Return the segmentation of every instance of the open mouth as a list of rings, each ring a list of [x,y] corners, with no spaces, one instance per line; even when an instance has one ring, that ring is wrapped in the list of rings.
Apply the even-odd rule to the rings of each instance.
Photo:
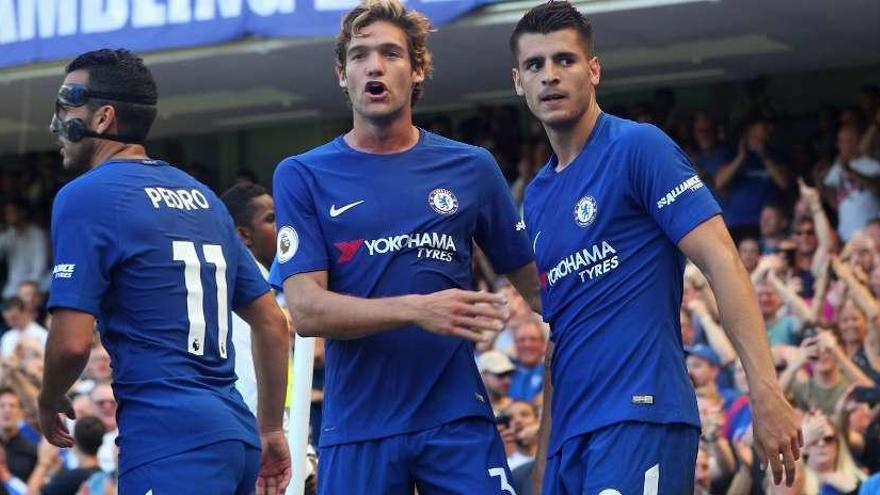
[[[566,97],[562,94],[556,93],[552,93],[543,96],[539,99],[543,102],[561,100],[565,98]]]
[[[365,91],[369,94],[373,96],[380,96],[387,92],[387,88],[383,83],[376,81],[369,81],[365,87]]]

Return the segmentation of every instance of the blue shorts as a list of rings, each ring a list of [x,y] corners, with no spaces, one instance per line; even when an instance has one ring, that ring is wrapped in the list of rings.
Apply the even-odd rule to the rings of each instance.
[[[221,495],[249,495],[254,493],[261,455],[261,450],[237,440],[229,440],[212,444],[160,459],[137,467],[122,474],[119,479],[118,495],[143,495],[147,493],[154,495],[204,494]]]
[[[699,443],[700,430],[694,426],[682,424],[659,424],[635,422],[622,422],[567,440],[556,454],[548,458],[543,485],[543,495],[658,495],[693,495],[696,457]]]
[[[511,476],[504,449],[495,424],[484,418],[465,418],[427,430],[369,441],[321,447],[318,478],[318,495],[412,495],[414,486],[420,495],[444,494],[449,495],[516,495],[510,484]]]

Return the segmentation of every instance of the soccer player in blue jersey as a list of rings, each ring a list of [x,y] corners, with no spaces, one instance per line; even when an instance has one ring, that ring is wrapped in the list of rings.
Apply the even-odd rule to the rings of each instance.
[[[472,242],[478,243],[499,273],[505,273],[524,296],[537,306],[539,289],[529,241],[497,164],[486,150],[449,140],[413,126],[412,107],[432,66],[426,42],[430,24],[421,14],[405,9],[399,0],[367,0],[345,16],[336,49],[338,82],[348,95],[353,112],[352,130],[322,146],[280,162],[273,181],[279,234],[273,283],[283,282],[289,307],[301,334],[326,337],[325,392],[322,432],[320,439],[319,494],[411,494],[416,486],[420,494],[513,494],[505,453],[496,428],[487,395],[474,362],[474,343],[500,330],[507,311],[500,296],[472,291]]]
[[[87,170],[58,193],[53,206],[52,230],[55,264],[48,308],[54,313],[46,349],[44,379],[39,398],[40,424],[49,443],[66,448],[74,444],[61,415],[74,416],[66,393],[85,367],[96,326],[111,357],[114,393],[118,402],[119,493],[175,493],[250,494],[256,487],[282,494],[290,475],[290,457],[282,427],[289,343],[286,320],[254,262],[237,237],[231,219],[222,202],[206,186],[166,163],[148,158],[143,144],[156,114],[157,91],[153,78],[140,59],[128,51],[103,49],[81,55],[71,62],[58,96],[52,126],[61,147],[64,166]],[[234,354],[229,331],[230,308],[251,324],[259,393],[258,426],[235,387]]]
[[[542,283],[543,315],[550,324],[555,347],[552,365],[552,425],[543,494],[622,494],[692,493],[700,425],[693,388],[687,377],[679,323],[685,255],[705,273],[717,298],[722,320],[745,367],[754,409],[755,444],[763,462],[770,462],[777,484],[784,473],[791,484],[802,439],[798,424],[778,385],[755,294],[709,190],[704,187],[682,151],[659,129],[602,113],[594,92],[600,80],[600,62],[593,52],[590,23],[568,2],[553,1],[533,8],[518,23],[509,41],[516,61],[513,76],[515,88],[544,127],[554,153],[525,192],[524,212]]]

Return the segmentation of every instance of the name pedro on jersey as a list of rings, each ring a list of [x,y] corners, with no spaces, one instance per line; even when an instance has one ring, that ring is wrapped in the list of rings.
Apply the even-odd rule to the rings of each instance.
[[[616,249],[606,241],[575,252],[562,259],[548,274],[548,281],[551,286],[555,285],[560,279],[574,273],[578,274],[581,282],[594,279],[615,269],[619,266],[619,260]]]
[[[144,191],[154,208],[158,209],[162,206],[175,209],[192,210],[207,209],[211,208],[205,195],[196,189],[184,190],[186,189],[179,189],[173,190],[160,187],[145,187]]]

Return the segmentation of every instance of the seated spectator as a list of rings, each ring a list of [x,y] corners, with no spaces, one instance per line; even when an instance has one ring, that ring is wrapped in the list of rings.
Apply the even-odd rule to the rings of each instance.
[[[2,291],[2,298],[14,297],[21,282],[31,280],[43,280],[46,276],[48,260],[48,250],[47,237],[43,229],[29,222],[27,215],[27,207],[23,202],[13,201],[7,201],[4,205],[4,216],[6,229],[0,232],[0,260],[5,259],[7,266],[6,283]]]
[[[491,407],[497,416],[510,405],[511,399],[509,395],[512,375],[516,368],[510,359],[504,354],[499,351],[489,350],[480,355],[477,360],[478,369],[481,375],[488,394]]]
[[[847,357],[831,330],[826,329],[811,337],[805,338],[792,360],[780,379],[780,384],[783,390],[792,392],[796,406],[805,411],[818,410],[829,416],[833,414],[838,401],[845,395],[852,382],[864,386],[873,386],[873,382]],[[812,368],[812,375],[800,381],[795,381],[798,374],[808,363]]]
[[[98,464],[97,453],[105,433],[104,425],[100,419],[90,416],[77,419],[73,429],[74,444],[72,451],[76,459],[76,469],[64,469],[59,459],[59,449],[44,439],[39,448],[39,462],[28,484],[31,490],[39,490],[40,495],[76,495],[81,485],[91,476],[101,470]]]
[[[33,321],[33,315],[27,310],[23,301],[15,295],[5,300],[2,307],[3,317],[10,327],[0,338],[0,358],[7,358],[12,355],[20,339],[24,336],[35,336],[39,338],[44,348],[48,333],[46,329]]]
[[[880,214],[880,162],[866,156],[862,156],[859,147],[860,133],[855,126],[844,126],[839,129],[837,141],[838,154],[834,163],[824,179],[824,184],[836,191],[838,200],[838,232],[843,240],[847,241],[856,230],[864,229],[869,221]]]
[[[774,254],[779,252],[781,242],[786,239],[788,231],[788,220],[787,215],[781,204],[774,202],[769,202],[762,207],[759,220],[760,238],[760,251],[765,254]]]
[[[37,445],[25,439],[21,432],[21,426],[24,419],[24,415],[20,399],[14,390],[7,388],[0,388],[0,442],[6,453],[6,463],[13,476],[22,480],[28,480],[37,463]]]
[[[542,325],[536,320],[530,319],[517,326],[514,330],[514,344],[516,352],[516,357],[515,361],[516,369],[513,374],[510,389],[510,395],[511,399],[533,402],[543,388],[544,358],[547,346],[547,341]]]

